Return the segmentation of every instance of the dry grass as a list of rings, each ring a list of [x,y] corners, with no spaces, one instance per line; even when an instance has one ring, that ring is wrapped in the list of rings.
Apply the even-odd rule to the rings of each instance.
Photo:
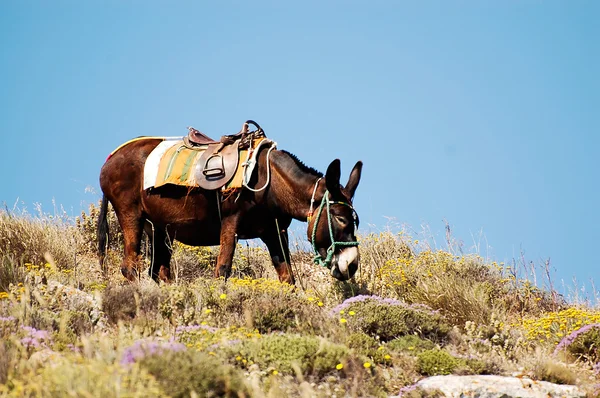
[[[554,355],[554,347],[564,336],[587,324],[599,322],[600,314],[589,306],[572,307],[551,290],[537,288],[531,279],[520,279],[514,264],[506,267],[454,249],[438,250],[403,233],[384,232],[361,237],[361,268],[355,279],[346,283],[334,282],[326,270],[315,267],[311,254],[298,249],[292,254],[298,287],[279,284],[265,249],[240,244],[235,252],[234,277],[226,282],[212,278],[218,248],[193,248],[173,242],[173,267],[176,283],[157,286],[144,272],[137,284],[127,284],[120,275],[121,243],[114,215],[108,217],[113,236],[108,254],[108,276],[102,276],[96,258],[94,225],[98,209],[94,206],[75,221],[5,211],[0,214],[0,391],[0,396],[86,395],[123,396],[176,396],[194,391],[201,396],[216,388],[228,395],[262,397],[389,396],[442,367],[444,372],[509,374],[518,371],[539,379],[561,383],[577,383],[592,390],[594,352],[576,356]],[[356,295],[375,295],[383,298],[374,305],[347,305],[341,314],[331,310]],[[188,366],[172,367],[165,358],[174,363],[211,363],[206,372],[220,373],[208,382]],[[443,336],[431,337],[423,330],[443,330]],[[181,380],[177,389],[165,384],[165,380]],[[424,317],[419,309],[436,315]],[[405,302],[405,307],[385,307]],[[148,267],[147,259],[139,267]]]

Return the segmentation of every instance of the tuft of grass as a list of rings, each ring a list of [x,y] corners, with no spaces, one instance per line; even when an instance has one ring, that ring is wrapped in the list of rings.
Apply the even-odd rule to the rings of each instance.
[[[578,376],[574,371],[564,364],[546,359],[540,357],[535,364],[532,370],[533,376],[535,379],[557,384],[578,385]]]
[[[3,338],[0,342],[0,385],[6,383],[8,379],[9,372],[14,365],[14,361],[16,356],[16,352],[14,345],[9,343],[8,338],[5,339],[3,335]]]
[[[20,263],[44,264],[49,254],[63,268],[74,268],[77,256],[77,249],[81,242],[81,236],[77,232],[76,228],[60,218],[45,215],[41,213],[37,216],[32,216],[26,213],[16,214],[5,210],[0,212],[0,257],[4,258],[8,256]]]
[[[21,283],[25,282],[25,275],[26,277],[25,266],[19,265],[12,255],[4,254],[0,256],[0,293],[7,293],[10,289],[11,285],[17,285]]]

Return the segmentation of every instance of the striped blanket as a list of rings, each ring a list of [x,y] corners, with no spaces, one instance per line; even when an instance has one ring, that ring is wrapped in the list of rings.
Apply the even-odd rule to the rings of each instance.
[[[198,166],[198,161],[207,147],[202,147],[198,150],[193,150],[186,147],[181,139],[165,139],[151,152],[146,161],[144,169],[144,189],[160,187],[167,184],[171,184],[189,187],[197,187],[198,185],[195,180]],[[249,168],[247,164],[248,158],[248,149],[241,149],[239,152],[239,163],[235,174],[222,189],[233,189],[242,187],[244,178],[244,173],[252,173],[252,169]],[[255,149],[260,145],[262,140],[275,144],[269,140],[261,139],[254,142]],[[252,166],[255,162],[248,162]]]

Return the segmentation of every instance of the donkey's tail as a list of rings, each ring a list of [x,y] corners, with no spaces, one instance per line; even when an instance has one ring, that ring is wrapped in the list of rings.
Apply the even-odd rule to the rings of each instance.
[[[101,269],[105,272],[104,262],[106,253],[106,249],[108,244],[109,238],[109,227],[107,219],[108,205],[108,198],[104,195],[103,195],[98,218],[97,234],[98,246],[98,256]]]

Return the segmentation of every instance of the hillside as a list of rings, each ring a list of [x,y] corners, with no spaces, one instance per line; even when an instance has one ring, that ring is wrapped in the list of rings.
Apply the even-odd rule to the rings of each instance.
[[[157,285],[147,275],[148,259],[140,259],[140,282],[128,284],[118,271],[122,252],[118,226],[113,212],[109,218],[112,238],[108,253],[106,276],[101,271],[95,255],[95,228],[98,209],[93,207],[75,220],[3,211],[0,218],[0,396],[148,397],[152,396],[309,397],[433,396],[413,386],[418,380],[435,375],[514,375],[552,383],[578,385],[591,397],[600,396],[600,352],[600,312],[583,304],[571,305],[552,289],[550,280],[543,289],[520,277],[522,270],[494,262],[489,263],[477,255],[436,249],[403,233],[386,232],[360,236],[361,268],[352,282],[337,282],[312,262],[312,254],[297,250],[292,257],[297,287],[279,283],[265,250],[239,243],[234,261],[234,276],[226,281],[212,278],[218,248],[195,248],[172,242],[174,283]]]

